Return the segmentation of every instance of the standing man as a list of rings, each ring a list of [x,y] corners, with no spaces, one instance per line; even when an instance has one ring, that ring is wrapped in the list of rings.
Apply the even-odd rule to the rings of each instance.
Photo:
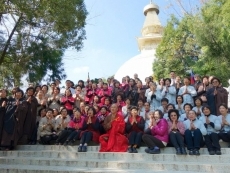
[[[174,86],[176,82],[176,75],[175,71],[171,71],[170,74],[171,82],[170,86]]]
[[[66,90],[69,89],[70,89],[70,90],[73,96],[74,93],[75,95],[75,89],[72,88],[72,81],[68,80],[66,80],[65,85],[66,83],[66,87],[61,89],[61,93],[60,91],[61,95],[64,95]]]

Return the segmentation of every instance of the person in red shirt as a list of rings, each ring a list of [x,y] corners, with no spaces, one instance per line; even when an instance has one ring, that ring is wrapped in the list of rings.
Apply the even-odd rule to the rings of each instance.
[[[87,146],[90,141],[99,142],[99,135],[100,137],[99,128],[99,121],[97,117],[95,116],[96,114],[96,112],[94,108],[90,106],[87,112],[87,117],[85,119],[83,127],[84,131],[81,132],[80,137],[80,144],[78,148],[78,152],[87,152]]]
[[[108,85],[109,84],[105,83],[104,82],[103,87],[99,92],[98,95],[100,98],[102,104],[104,104],[104,101],[106,97],[111,97],[112,93],[111,95],[111,91],[112,90],[108,89]]]
[[[65,94],[61,99],[61,105],[65,105],[64,106],[67,110],[68,115],[71,115],[69,116],[73,115],[73,109],[74,101],[75,101],[73,97],[72,96],[71,90],[70,89],[66,89]]]
[[[138,113],[138,108],[134,106],[131,109],[131,115],[128,119],[127,123],[126,124],[126,132],[128,135],[129,143],[128,152],[131,153],[137,153],[137,148],[140,147],[143,133],[144,132],[145,122],[143,118],[144,117],[139,116]]]

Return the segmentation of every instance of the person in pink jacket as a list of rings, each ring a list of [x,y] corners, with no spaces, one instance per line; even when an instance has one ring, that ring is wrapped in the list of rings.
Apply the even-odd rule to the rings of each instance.
[[[154,118],[151,125],[150,130],[151,128],[151,135],[147,134],[145,134],[142,136],[142,140],[145,142],[148,147],[148,148],[145,149],[145,152],[151,154],[160,154],[160,148],[163,148],[167,145],[168,141],[168,125],[167,121],[163,118],[163,114],[162,111],[158,110],[157,109],[154,113]]]
[[[169,119],[168,124],[168,130],[170,143],[174,146],[176,150],[176,154],[179,155],[185,155],[187,154],[186,150],[184,146],[184,140],[183,136],[185,131],[185,128],[183,122],[179,121],[178,121],[180,114],[179,116],[179,111],[175,109],[171,109],[173,110],[169,110],[168,115]]]

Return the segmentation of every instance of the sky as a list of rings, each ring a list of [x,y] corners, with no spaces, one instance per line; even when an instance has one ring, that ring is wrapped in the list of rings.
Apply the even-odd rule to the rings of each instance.
[[[87,38],[84,42],[84,47],[80,52],[76,52],[76,50],[70,49],[66,50],[64,57],[64,66],[67,78],[75,82],[81,79],[86,80],[89,72],[89,75],[91,79],[103,77],[106,78],[115,74],[116,72],[122,64],[134,56],[139,54],[136,38],[140,36],[145,17],[143,13],[143,8],[150,3],[150,0],[85,0],[86,7],[89,13],[87,20],[87,24],[85,28]],[[160,10],[159,18],[163,26],[165,26],[171,14],[179,15],[180,9],[174,5],[176,0],[153,0],[153,2],[159,6]],[[191,0],[183,0],[189,3]]]

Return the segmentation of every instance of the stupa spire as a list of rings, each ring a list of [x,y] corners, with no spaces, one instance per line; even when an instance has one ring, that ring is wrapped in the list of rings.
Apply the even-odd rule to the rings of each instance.
[[[144,24],[141,31],[142,35],[143,36],[138,38],[138,43],[139,49],[140,51],[152,48],[156,48],[156,46],[160,43],[162,36],[163,32],[163,28],[159,19],[158,15],[160,11],[159,8],[159,6],[152,2],[154,1],[150,0],[150,3],[144,7],[143,12],[146,17],[145,18]]]

